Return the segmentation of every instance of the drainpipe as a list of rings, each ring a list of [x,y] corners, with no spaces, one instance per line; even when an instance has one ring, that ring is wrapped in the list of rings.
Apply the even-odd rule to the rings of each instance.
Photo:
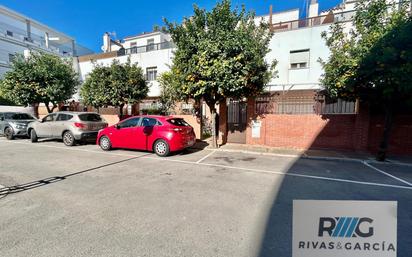
[[[75,42],[76,41],[72,40],[72,56],[75,57],[77,56],[76,45],[75,47]]]
[[[49,36],[48,32],[45,32],[45,42],[46,48],[49,48]]]
[[[31,41],[31,24],[30,20],[26,20],[26,25],[27,37],[28,41]]]

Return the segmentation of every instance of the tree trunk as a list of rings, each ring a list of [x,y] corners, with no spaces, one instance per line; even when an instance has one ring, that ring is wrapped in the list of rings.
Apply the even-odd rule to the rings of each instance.
[[[49,104],[49,102],[46,102],[44,103],[48,112],[48,113],[52,113],[52,109],[50,109]]]
[[[379,161],[385,161],[388,147],[389,143],[390,135],[392,127],[394,110],[392,102],[391,102],[385,105],[385,119],[384,130],[383,134],[379,148],[376,159]]]
[[[215,102],[213,101],[207,101],[207,104],[211,112],[212,128],[212,146],[213,148],[217,148],[218,147],[217,138],[217,133],[216,126],[217,128],[216,117],[216,111]]]
[[[119,107],[119,117],[121,121],[123,117],[123,110],[124,104],[121,104]]]

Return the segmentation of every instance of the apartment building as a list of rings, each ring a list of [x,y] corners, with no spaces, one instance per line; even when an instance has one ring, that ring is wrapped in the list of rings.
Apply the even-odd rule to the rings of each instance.
[[[262,19],[270,23],[275,34],[270,43],[271,52],[266,57],[268,62],[277,60],[278,77],[272,79],[268,86],[268,91],[287,90],[312,90],[321,88],[319,81],[322,72],[322,68],[319,59],[327,59],[329,51],[321,37],[321,33],[327,30],[329,25],[333,22],[342,22],[349,21],[353,14],[353,1],[344,1],[337,7],[327,11],[319,12],[319,6],[316,0],[312,0],[308,6],[306,18],[300,19],[301,15],[299,9],[290,10],[276,13],[271,12],[267,15],[256,17],[257,22]],[[126,37],[121,40],[112,39],[109,33],[103,34],[103,53],[78,57],[81,76],[84,81],[96,64],[109,64],[115,59],[124,63],[129,58],[144,69],[150,87],[149,98],[157,98],[160,94],[159,84],[156,80],[157,76],[168,69],[172,62],[174,45],[169,34],[160,31]]]
[[[82,80],[85,80],[96,64],[105,65],[110,65],[115,59],[122,63],[126,63],[129,57],[132,63],[137,63],[144,71],[149,87],[148,97],[151,99],[157,99],[160,95],[160,87],[157,78],[159,74],[168,70],[172,62],[174,46],[169,35],[158,30],[157,32],[145,33],[124,38],[122,41],[112,39],[108,32],[103,35],[103,43],[102,47],[103,53],[81,56],[78,57],[79,63],[79,72]]]
[[[0,76],[10,69],[10,65],[16,53],[22,54],[26,54],[30,51],[40,51],[58,55],[63,57],[70,57],[92,53],[93,51],[76,43],[75,39],[33,19],[10,9],[4,6],[0,5]]]

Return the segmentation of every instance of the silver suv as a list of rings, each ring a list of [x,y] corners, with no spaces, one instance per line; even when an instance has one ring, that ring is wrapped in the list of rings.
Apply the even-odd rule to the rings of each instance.
[[[27,130],[32,142],[37,142],[39,138],[49,138],[62,139],[64,144],[67,146],[73,146],[78,141],[95,142],[97,137],[98,130],[105,128],[108,124],[99,114],[87,112],[56,112],[48,115],[39,121],[30,123]]]
[[[17,136],[27,136],[27,130],[28,124],[36,120],[35,119],[35,118],[29,114],[25,113],[17,112],[0,112],[0,135],[4,135],[7,139],[11,140],[15,138]]]

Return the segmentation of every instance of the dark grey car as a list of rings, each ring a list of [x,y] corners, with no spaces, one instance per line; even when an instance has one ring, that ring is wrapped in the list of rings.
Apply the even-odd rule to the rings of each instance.
[[[25,113],[17,112],[1,112],[0,115],[0,135],[4,135],[7,139],[11,140],[15,138],[17,136],[28,136],[27,132],[28,124],[36,120],[34,117],[29,114]]]
[[[37,142],[38,138],[47,138],[62,139],[64,144],[68,146],[74,145],[77,141],[96,142],[97,134],[100,129],[107,127],[107,123],[98,113],[84,112],[58,112],[50,114],[38,121],[29,124],[28,129],[28,133],[30,136],[32,142]]]

